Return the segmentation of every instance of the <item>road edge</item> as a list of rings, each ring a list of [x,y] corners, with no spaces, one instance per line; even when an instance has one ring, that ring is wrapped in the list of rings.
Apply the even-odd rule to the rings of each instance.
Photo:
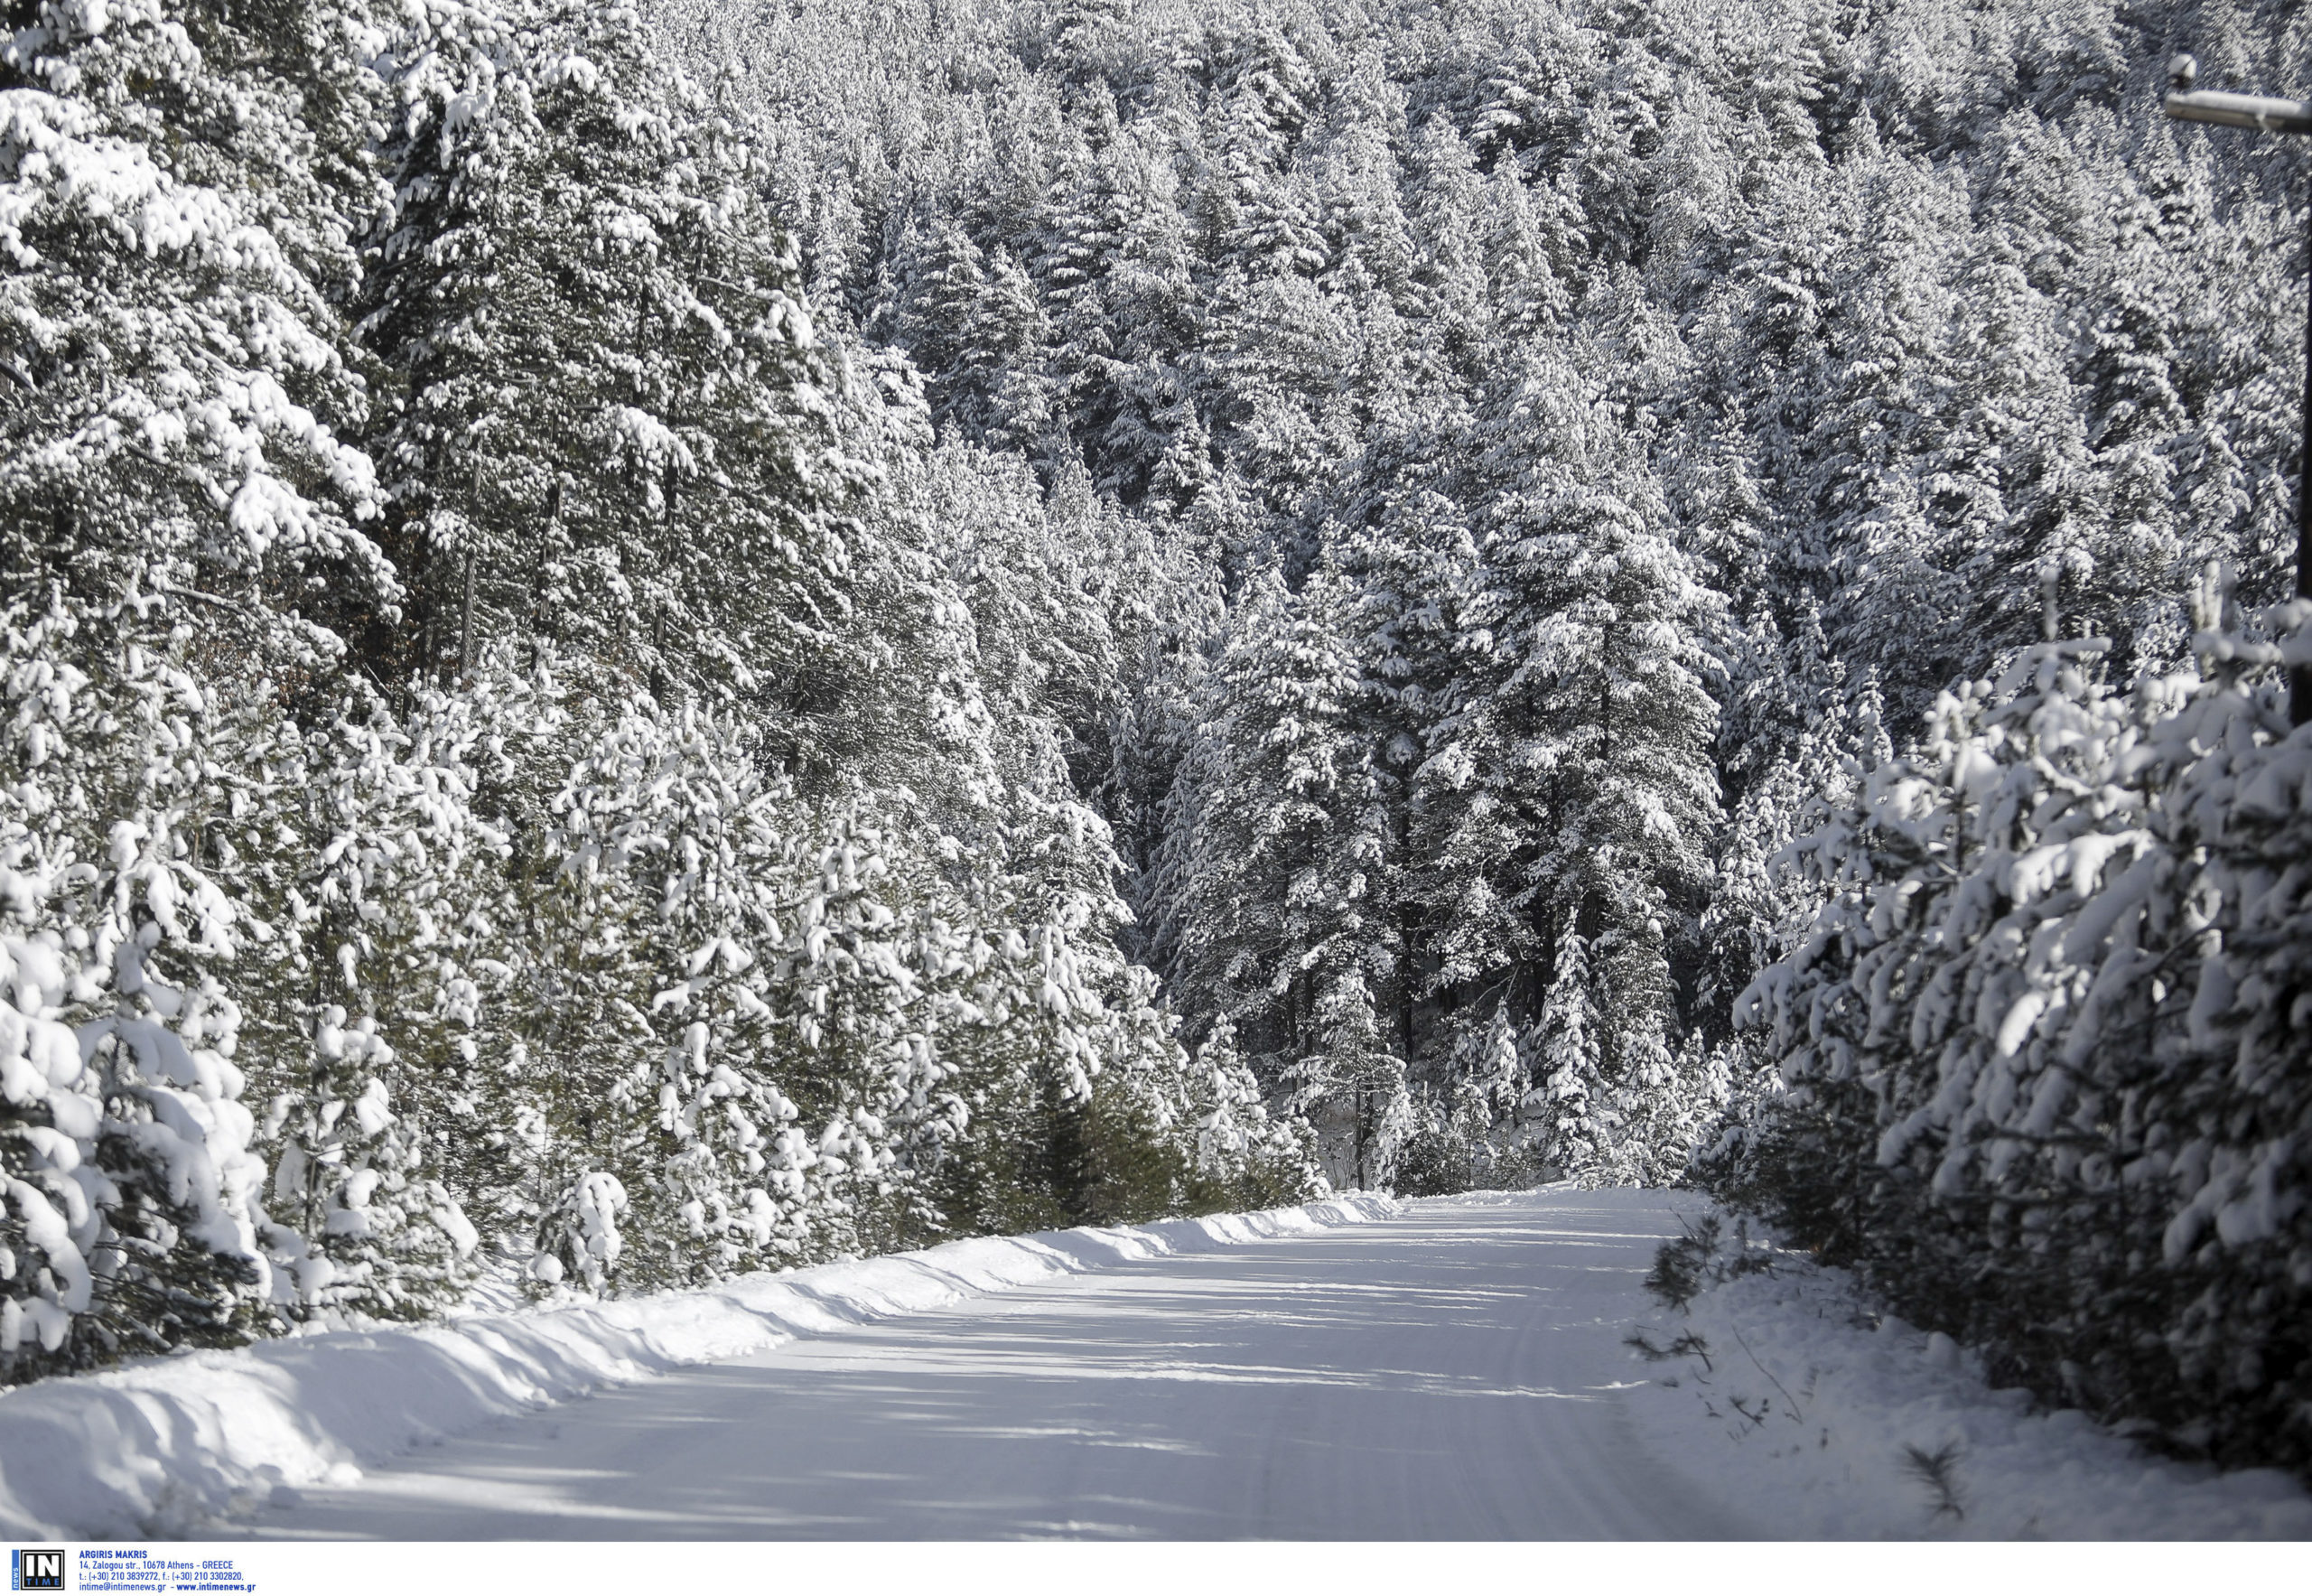
[[[288,1502],[299,1486],[354,1484],[362,1469],[490,1421],[693,1365],[770,1350],[789,1341],[1151,1257],[1215,1250],[1383,1220],[1407,1211],[1395,1199],[1356,1193],[1257,1212],[955,1241],[928,1249],[739,1278],[708,1288],[453,1319],[434,1324],[296,1335],[241,1349],[142,1359],[97,1373],[44,1380],[0,1393],[0,1536],[79,1540],[188,1535],[275,1500]]]

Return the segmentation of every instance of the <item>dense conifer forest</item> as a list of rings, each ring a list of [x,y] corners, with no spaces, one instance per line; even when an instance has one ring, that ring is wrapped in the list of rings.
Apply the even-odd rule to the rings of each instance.
[[[1987,1355],[2005,1379],[2220,1460],[2312,1463],[2312,734],[2291,733],[2280,666],[2312,657],[2293,570],[2312,142],[2164,122],[2165,61],[2193,49],[2206,87],[2312,90],[2312,14],[2282,0],[11,0],[0,74],[0,1379],[322,1323],[436,1314],[477,1288],[623,1293],[965,1235],[1282,1203],[1319,1189],[1699,1181]]]

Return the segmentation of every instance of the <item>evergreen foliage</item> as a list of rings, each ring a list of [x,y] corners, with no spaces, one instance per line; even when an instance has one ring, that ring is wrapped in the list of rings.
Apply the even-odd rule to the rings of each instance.
[[[589,6],[568,0],[21,0],[0,64],[0,605],[8,728],[0,753],[0,1378],[319,1321],[433,1314],[495,1276],[538,1294],[639,1290],[970,1233],[1286,1200],[1331,1181],[1438,1191],[1544,1178],[1664,1182],[1700,1171],[2033,1383],[2227,1458],[2305,1461],[2304,1199],[2297,755],[2265,680],[2300,633],[2290,594],[2307,147],[2158,119],[2161,63],[2187,46],[2223,86],[2303,92],[2312,40],[2301,6],[1931,0],[1179,0]]]
[[[2304,143],[2176,128],[2156,114],[2166,58],[2189,47],[2224,86],[2303,93],[2312,49],[2300,7],[1817,3],[1333,5],[1316,0],[1152,0],[1131,7],[1006,10],[832,4],[697,18],[699,48],[745,61],[815,294],[834,320],[898,341],[924,372],[943,437],[1025,452],[1054,493],[1081,474],[1201,561],[1226,613],[1187,608],[1163,649],[1118,656],[1092,797],[1127,850],[1133,938],[1190,1028],[1237,1038],[1272,1099],[1304,1109],[1332,1177],[1450,1190],[1490,1169],[1662,1181],[1714,1143],[1704,1174],[1885,1281],[1912,1316],[1975,1338],[2046,1394],[2155,1423],[2178,1445],[2301,1461],[2291,1230],[2304,1205],[2278,1059],[2289,997],[2283,787],[2245,774],[2290,746],[2242,663],[2286,630],[2304,289]],[[2077,931],[2155,850],[2165,938],[2144,907]],[[2246,623],[2191,615],[2208,561],[2224,561]],[[2056,842],[2101,853],[2042,881],[2019,863]],[[1996,766],[2009,807],[1968,785]],[[2125,960],[2098,941],[2142,922]]]
[[[1226,1041],[1184,1049],[1147,973],[1125,961],[1111,834],[1075,786],[1115,694],[1117,661],[1174,602],[1132,590],[1163,557],[1087,496],[1049,505],[1032,480],[968,447],[937,451],[914,370],[813,324],[793,248],[766,211],[763,157],[715,76],[696,82],[648,52],[635,14],[555,5],[234,7],[160,3],[23,7],[5,60],[5,963],[14,1007],[0,1047],[0,1378],[324,1322],[428,1317],[495,1274],[539,1294],[643,1290],[974,1233],[1296,1199],[1317,1179],[1299,1132],[1269,1112]]]
[[[2288,640],[2259,644],[2223,630],[2211,579],[2197,667],[2114,693],[2092,671],[2106,640],[2038,644],[2003,675],[1946,693],[1917,751],[1886,764],[1795,852],[1829,896],[1804,940],[1744,994],[1737,1016],[1768,1026],[1786,1089],[1712,1155],[1717,1178],[1827,1258],[1861,1265],[1904,1311],[1990,1349],[2009,1378],[2223,1460],[2305,1462],[2307,1258],[2312,1258],[2300,1152],[2308,1115],[2297,1023],[2303,1008],[2295,832],[2306,797],[2307,739],[2291,736],[2268,667],[2299,654],[2304,600],[2270,618]]]

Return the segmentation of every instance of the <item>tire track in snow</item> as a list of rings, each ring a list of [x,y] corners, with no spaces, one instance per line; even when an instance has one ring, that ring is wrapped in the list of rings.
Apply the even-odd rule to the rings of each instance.
[[[1131,1260],[673,1374],[493,1425],[250,1523],[252,1534],[300,1538],[966,1538],[1059,1535],[1188,1538],[1452,1539],[1727,1536],[1740,1528],[1644,1448],[1621,1395],[1635,1376],[1622,1339],[1658,1238],[1676,1229],[1671,1199],[1661,1193],[1543,1191],[1512,1198],[1424,1201],[1385,1221],[1208,1251]]]

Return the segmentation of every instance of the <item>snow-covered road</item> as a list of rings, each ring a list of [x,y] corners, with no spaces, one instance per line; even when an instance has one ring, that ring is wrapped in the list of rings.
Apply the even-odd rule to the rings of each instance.
[[[1556,1191],[1423,1203],[1381,1223],[1137,1262],[797,1341],[765,1354],[693,1367],[503,1421],[248,1521],[260,1536],[419,1539],[1097,1536],[1358,1538],[1722,1537],[1742,1533],[1640,1442],[1625,1396],[1643,1376],[1622,1344],[1657,1239],[1676,1228],[1672,1197],[1660,1193]]]

